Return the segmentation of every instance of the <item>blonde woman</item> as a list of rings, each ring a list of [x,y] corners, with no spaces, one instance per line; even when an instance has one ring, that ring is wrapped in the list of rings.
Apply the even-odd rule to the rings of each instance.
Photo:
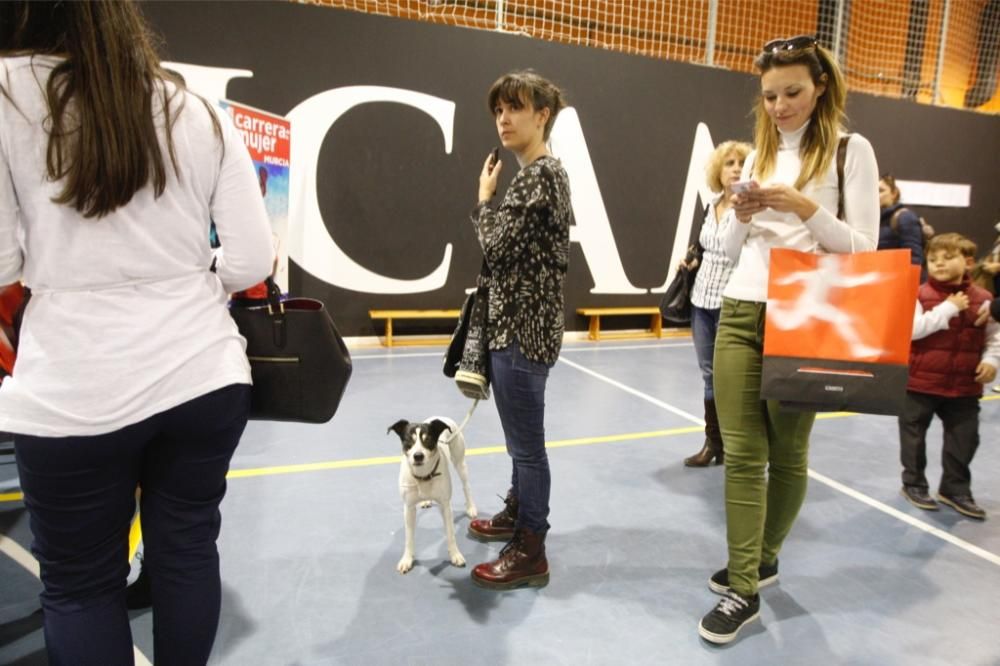
[[[846,253],[875,249],[879,223],[878,170],[871,143],[856,133],[847,140],[843,187],[844,217],[838,218],[837,150],[843,131],[846,90],[841,73],[831,54],[810,35],[768,41],[754,63],[760,73],[760,92],[755,109],[754,151],[747,158],[741,178],[752,181],[747,192],[732,197],[734,222],[724,228],[726,254],[737,263],[724,292],[715,351],[715,395],[724,443],[728,565],[710,577],[710,588],[724,597],[701,621],[698,632],[707,641],[720,644],[732,641],[742,627],[760,615],[758,588],[776,582],[779,551],[799,511],[806,493],[809,437],[815,414],[783,410],[776,401],[762,401],[759,396],[770,249],[787,248],[816,253]]]
[[[711,153],[706,170],[708,187],[716,194],[707,207],[698,242],[702,249],[700,265],[691,294],[691,329],[697,357],[704,382],[705,441],[700,451],[684,460],[685,465],[691,467],[705,467],[711,464],[722,464],[724,459],[722,440],[718,422],[713,387],[713,362],[715,339],[718,327],[723,291],[735,264],[725,255],[722,240],[723,224],[729,221],[725,214],[731,209],[732,183],[739,181],[745,160],[751,149],[750,144],[734,141],[725,141]]]

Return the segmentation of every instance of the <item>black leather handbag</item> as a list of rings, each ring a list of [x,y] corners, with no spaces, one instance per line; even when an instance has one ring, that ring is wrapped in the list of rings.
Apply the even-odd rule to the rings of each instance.
[[[457,325],[445,354],[443,371],[446,377],[454,378],[459,389],[465,396],[475,400],[489,399],[488,352],[487,331],[490,271],[485,260],[477,283],[477,289],[468,295],[462,307]]]
[[[335,415],[352,373],[352,364],[349,352],[322,302],[311,298],[290,298],[281,302],[278,286],[268,277],[268,296],[266,305],[247,306],[231,304],[230,313],[247,342],[246,352],[251,366],[253,385],[251,393],[251,419],[313,423],[325,423]]]
[[[693,270],[681,266],[661,299],[660,308],[661,314],[664,319],[672,323],[685,324],[690,323],[691,317],[691,305],[690,296],[697,273],[697,267]],[[693,245],[689,248],[684,262],[689,264],[697,258],[700,266],[701,257],[700,246]]]

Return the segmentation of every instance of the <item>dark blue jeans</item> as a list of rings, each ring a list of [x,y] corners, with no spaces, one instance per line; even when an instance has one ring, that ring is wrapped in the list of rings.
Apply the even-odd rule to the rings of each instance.
[[[490,374],[494,397],[506,440],[507,450],[513,461],[512,487],[519,504],[517,526],[541,533],[548,530],[549,503],[551,488],[551,479],[545,443],[544,423],[545,391],[549,368],[545,364],[529,360],[523,356],[516,342],[503,350],[490,352]]]
[[[220,527],[219,505],[225,493],[228,465],[248,419],[250,386],[233,384],[113,432],[96,436],[50,437],[15,435],[16,458],[33,536],[32,552],[40,563],[45,640],[50,665],[116,665],[133,663],[132,641],[124,594],[128,571],[128,535],[135,508],[136,486],[141,486],[140,509],[144,543],[144,568],[149,573],[152,590],[155,664],[204,665],[209,657],[220,617],[221,589],[216,541]]]
[[[713,309],[705,309],[692,305],[691,328],[697,358],[704,382],[704,400],[714,400],[713,377],[713,362],[715,342],[719,324],[721,308]]]

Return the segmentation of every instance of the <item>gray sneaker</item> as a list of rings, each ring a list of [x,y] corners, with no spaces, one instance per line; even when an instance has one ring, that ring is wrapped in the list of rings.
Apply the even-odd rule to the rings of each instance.
[[[772,564],[761,564],[758,569],[759,580],[758,583],[758,589],[763,588],[772,584],[778,582],[778,562],[777,560]],[[728,574],[728,568],[723,568],[712,575],[709,580],[709,587],[713,593],[724,595],[728,594],[730,590]]]

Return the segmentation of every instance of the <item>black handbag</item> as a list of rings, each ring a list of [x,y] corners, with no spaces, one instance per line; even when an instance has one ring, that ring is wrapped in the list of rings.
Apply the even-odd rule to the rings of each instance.
[[[290,298],[281,302],[279,289],[272,279],[267,278],[268,294],[266,305],[245,306],[232,304],[230,313],[247,343],[246,352],[251,366],[253,385],[251,393],[251,419],[313,423],[325,423],[334,417],[352,372],[352,364],[349,352],[322,302],[311,298]]]
[[[488,353],[487,326],[488,319],[490,271],[484,259],[482,270],[477,280],[477,288],[467,296],[461,310],[457,325],[445,354],[443,372],[448,378],[454,378],[459,389],[466,397],[477,400],[489,399]]]
[[[664,294],[659,307],[663,318],[671,323],[686,324],[690,323],[691,317],[691,306],[690,295],[693,288],[698,268],[692,269],[681,266]],[[700,245],[691,245],[685,257],[685,263],[689,264],[696,259],[700,267],[701,258]]]

